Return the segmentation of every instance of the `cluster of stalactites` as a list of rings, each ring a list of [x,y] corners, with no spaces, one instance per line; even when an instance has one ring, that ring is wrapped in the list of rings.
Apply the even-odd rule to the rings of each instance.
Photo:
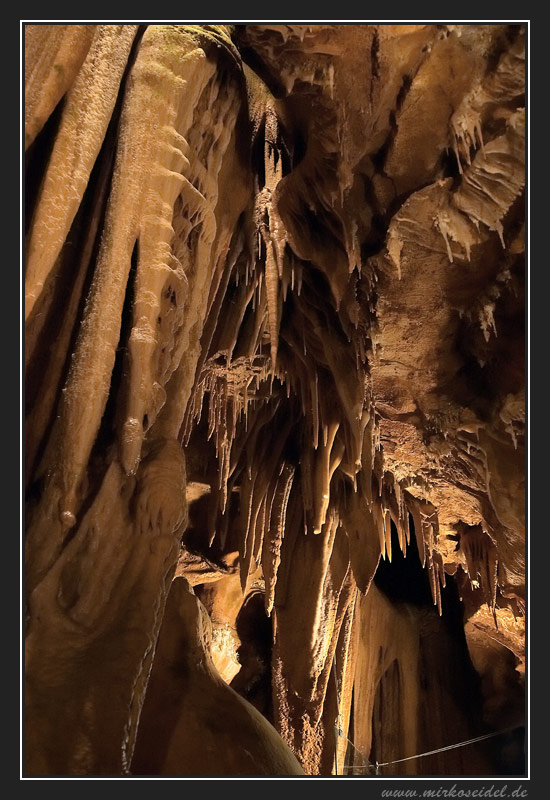
[[[441,614],[441,587],[446,586],[443,562],[437,548],[439,531],[437,511],[431,504],[416,497],[385,468],[376,418],[371,406],[365,405],[356,425],[361,432],[359,454],[347,418],[337,402],[328,403],[316,380],[307,382],[309,393],[304,388],[307,372],[292,376],[297,386],[296,393],[290,390],[292,377],[279,375],[273,380],[266,359],[257,354],[257,362],[237,359],[227,365],[219,358],[206,362],[194,398],[196,415],[200,415],[203,403],[207,398],[208,418],[208,435],[214,439],[218,463],[218,483],[212,487],[213,500],[210,507],[209,540],[211,545],[217,536],[219,547],[224,547],[230,524],[238,524],[241,580],[244,590],[249,576],[261,565],[266,582],[266,608],[269,614],[273,608],[277,575],[285,533],[289,502],[293,505],[291,519],[305,535],[324,535],[326,526],[343,527],[350,541],[350,563],[358,586],[366,592],[373,573],[371,566],[373,550],[384,558],[392,560],[392,523],[395,528],[400,549],[405,556],[413,530],[422,565],[428,570],[433,600]],[[305,415],[301,400],[311,409],[312,395],[316,398],[318,414]],[[227,499],[237,492],[239,500],[237,518]],[[293,443],[298,441],[300,456],[296,459]]]
[[[212,486],[208,539],[224,547],[230,522],[232,493],[239,494],[238,520],[241,581],[244,590],[249,575],[261,565],[266,582],[266,610],[272,612],[289,503],[292,497],[292,520],[307,534],[320,535],[326,526],[346,529],[350,543],[350,562],[358,584],[365,592],[370,582],[373,542],[378,556],[392,560],[392,520],[402,552],[406,554],[412,518],[422,565],[428,567],[433,598],[441,613],[441,586],[446,585],[442,561],[436,549],[438,532],[437,511],[414,497],[385,469],[376,416],[369,391],[368,328],[364,320],[346,318],[345,309],[327,311],[307,273],[310,268],[292,251],[277,203],[278,189],[283,177],[283,133],[275,100],[254,76],[249,105],[257,149],[263,153],[263,186],[258,181],[250,215],[241,220],[242,227],[236,232],[218,295],[211,303],[201,361],[185,419],[183,437],[188,442],[208,400],[208,438],[214,440],[219,467],[217,485]],[[362,293],[369,293],[371,281],[367,272],[353,280],[363,283]],[[298,443],[299,459],[288,455],[293,440]],[[350,516],[349,504],[358,510]]]
[[[488,607],[495,613],[496,605],[498,581],[498,552],[489,535],[479,526],[469,526],[461,523],[458,527],[459,535],[459,550],[463,554],[465,563],[464,567],[469,577],[472,587],[481,589]]]

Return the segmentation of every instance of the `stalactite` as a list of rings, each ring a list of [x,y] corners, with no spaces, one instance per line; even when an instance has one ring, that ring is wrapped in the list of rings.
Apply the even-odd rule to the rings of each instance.
[[[25,308],[26,319],[30,316],[43,291],[61,250],[81,201],[113,111],[122,77],[138,26],[132,25],[97,26],[86,57],[66,97],[61,120],[38,201],[27,253]],[[70,164],[70,174],[66,173]]]
[[[25,30],[25,150],[31,145],[59,101],[71,86],[90,48],[97,26],[87,25],[26,25]]]
[[[347,497],[343,517],[343,524],[349,539],[350,563],[358,589],[363,593],[367,593],[378,564],[381,553],[381,542],[379,541],[376,523],[376,513],[370,508],[366,499],[357,492],[350,492]]]
[[[336,422],[329,425],[323,426],[323,434],[324,438],[316,458],[314,484],[314,504],[313,533],[320,533],[325,523],[330,499],[330,487],[331,479],[343,456],[343,445],[341,441],[334,442],[340,425]]]
[[[283,464],[280,478],[277,482],[274,497],[274,507],[269,529],[264,536],[262,559],[262,565],[266,583],[266,610],[269,615],[273,608],[277,576],[281,558],[281,547],[285,531],[286,515],[289,498],[292,488],[295,470],[291,464]]]
[[[488,534],[483,531],[478,527],[469,527],[460,525],[460,549],[464,555],[466,568],[472,586],[481,588],[486,602],[490,609],[494,611],[496,602],[497,586],[498,553]]]

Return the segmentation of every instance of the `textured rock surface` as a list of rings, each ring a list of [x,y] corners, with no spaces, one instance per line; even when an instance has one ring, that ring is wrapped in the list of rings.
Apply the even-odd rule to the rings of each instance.
[[[522,772],[525,595],[524,500],[524,29],[518,25],[173,25],[25,25],[26,147],[26,767],[28,774],[276,775],[368,774],[377,761],[383,774],[515,774]],[[394,764],[388,763],[504,728],[508,733],[474,746]]]
[[[139,733],[132,768],[133,774],[264,775],[300,775],[304,773],[293,753],[263,716],[220,678],[210,658],[211,641],[210,620],[200,602],[188,589],[185,579],[177,577],[173,582],[166,607],[145,703],[141,717]]]

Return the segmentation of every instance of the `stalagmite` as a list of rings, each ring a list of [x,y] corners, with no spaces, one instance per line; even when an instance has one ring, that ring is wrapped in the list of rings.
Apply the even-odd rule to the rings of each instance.
[[[110,464],[97,495],[74,536],[43,580],[29,593],[27,646],[27,768],[31,773],[54,774],[115,774],[128,771],[140,712],[166,597],[178,555],[179,538],[185,525],[185,469],[182,452],[177,442],[154,442],[134,481],[127,478],[117,461]]]
[[[213,666],[210,654],[210,624],[207,614],[182,577],[173,582],[158,646],[158,651],[143,712],[143,719],[132,767],[133,774],[195,774],[208,775],[231,774],[239,775],[304,774],[298,761],[273,728],[254,708],[223,682]],[[225,744],[219,737],[220,717],[228,714]],[[183,658],[192,664],[199,659],[203,665],[199,671],[190,670]],[[232,741],[235,725],[239,733],[239,745],[234,747]],[[196,698],[201,698],[200,710],[196,705]]]

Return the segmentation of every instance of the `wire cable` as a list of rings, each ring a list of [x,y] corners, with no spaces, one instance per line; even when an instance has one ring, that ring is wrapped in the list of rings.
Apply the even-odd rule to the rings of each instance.
[[[485,739],[491,738],[516,730],[522,726],[513,726],[499,731],[486,734],[467,740],[415,755],[390,761],[372,764],[368,763],[366,766],[352,765],[348,764],[343,766],[346,768],[357,769],[369,769],[375,766],[377,773],[379,767],[384,767],[414,759],[436,754],[445,751],[469,745]],[[368,762],[368,759],[350,742],[354,748]]]

